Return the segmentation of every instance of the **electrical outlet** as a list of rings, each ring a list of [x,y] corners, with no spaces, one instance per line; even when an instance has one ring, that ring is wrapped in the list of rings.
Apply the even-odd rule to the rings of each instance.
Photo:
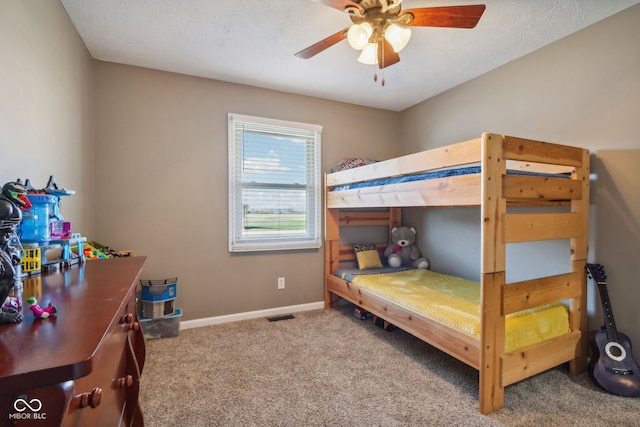
[[[278,277],[277,286],[278,289],[285,289],[285,277]]]

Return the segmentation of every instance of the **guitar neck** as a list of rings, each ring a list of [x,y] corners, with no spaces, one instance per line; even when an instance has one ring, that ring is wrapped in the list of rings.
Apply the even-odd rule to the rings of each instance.
[[[618,342],[618,336],[612,309],[605,281],[597,281],[603,311],[605,327],[607,335],[609,341]]]

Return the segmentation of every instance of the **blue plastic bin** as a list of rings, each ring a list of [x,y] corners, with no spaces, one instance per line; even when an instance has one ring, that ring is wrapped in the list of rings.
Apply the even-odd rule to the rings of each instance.
[[[141,291],[141,300],[146,301],[151,301],[155,302],[160,301],[165,301],[175,299],[177,295],[177,277],[161,280],[140,280],[142,288]]]
[[[21,242],[47,243],[50,239],[50,220],[53,214],[54,207],[56,203],[56,197],[44,194],[28,194],[27,197],[31,203],[30,213],[23,213],[22,220],[19,229],[19,234]]]

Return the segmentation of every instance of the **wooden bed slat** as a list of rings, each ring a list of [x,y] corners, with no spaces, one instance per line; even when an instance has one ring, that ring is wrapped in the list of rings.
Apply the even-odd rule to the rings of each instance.
[[[575,172],[575,168],[571,166],[564,165],[546,164],[531,162],[527,162],[515,160],[507,160],[507,170],[518,170],[538,173],[557,174],[564,174],[571,175]]]
[[[572,238],[577,237],[582,235],[583,231],[581,220],[581,215],[577,213],[527,213],[525,214],[515,213],[505,215],[505,243],[512,243],[559,239]]]
[[[369,226],[386,225],[389,223],[390,213],[389,211],[374,212],[370,211],[340,211],[339,216],[339,226]]]
[[[434,207],[443,206],[476,206],[480,204],[479,194],[480,174],[435,179],[426,181],[418,181],[399,184],[389,184],[380,186],[330,192],[327,195],[327,202],[332,208],[385,207],[430,206]]]
[[[354,261],[356,258],[356,256],[353,249],[353,245],[341,245],[339,248],[339,257],[340,261]],[[382,257],[384,251],[388,245],[387,243],[379,243],[375,245],[378,252]]]
[[[389,177],[412,174],[478,162],[480,155],[479,138],[468,141],[462,142],[421,152],[382,161],[364,166],[330,174],[326,182],[328,186],[345,185],[385,177]]]
[[[503,179],[503,197],[513,200],[519,199],[540,200],[565,200],[580,199],[582,196],[582,183],[571,179],[516,175],[506,175]]]
[[[506,159],[548,164],[563,165],[579,167],[583,164],[582,148],[525,139],[509,136],[504,136],[504,150]]]
[[[503,387],[516,382],[547,370],[551,366],[556,366],[575,358],[577,353],[577,345],[579,341],[581,333],[576,331],[544,342],[527,348],[518,350],[504,355],[502,359],[503,372],[501,381]]]
[[[582,280],[584,273],[573,272],[571,273],[552,276],[509,284],[504,286],[503,293],[503,310],[505,315],[540,306],[574,298],[580,297],[582,293]]]

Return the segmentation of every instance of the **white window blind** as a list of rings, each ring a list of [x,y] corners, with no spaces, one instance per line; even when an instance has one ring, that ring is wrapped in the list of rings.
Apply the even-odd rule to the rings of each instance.
[[[320,225],[321,175],[320,166],[321,126],[233,114],[228,115],[229,180],[229,252],[317,248],[321,246]]]

